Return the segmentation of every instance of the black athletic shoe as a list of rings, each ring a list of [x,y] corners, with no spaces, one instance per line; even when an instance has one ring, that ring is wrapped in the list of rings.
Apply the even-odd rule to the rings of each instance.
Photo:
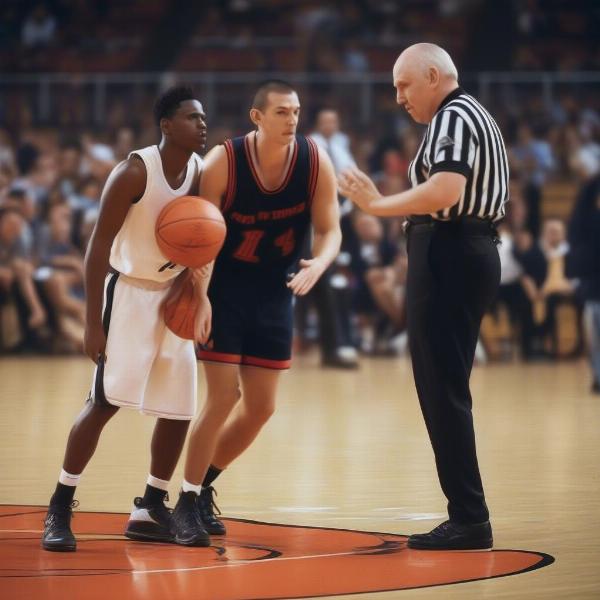
[[[196,503],[197,495],[193,492],[181,492],[177,503],[172,513],[174,537],[174,541],[178,544],[189,546],[210,546],[210,537],[204,526]]]
[[[49,551],[68,552],[72,552],[76,550],[76,541],[71,529],[70,524],[72,516],[72,509],[79,505],[78,501],[74,500],[69,506],[50,505],[44,523],[44,530],[41,542],[43,548]]]
[[[423,550],[490,550],[493,545],[492,529],[489,521],[480,524],[470,525],[460,524],[448,520],[439,525],[430,532],[425,534],[415,534],[410,536],[408,540],[408,548]]]
[[[201,493],[197,498],[197,505],[202,521],[207,532],[211,535],[226,535],[226,530],[225,526],[221,520],[216,517],[215,512],[220,516],[221,512],[213,499],[213,494],[216,494],[216,490],[211,486],[204,488],[202,488]]]
[[[134,498],[134,504],[124,535],[130,539],[141,541],[173,542],[174,539],[171,510],[162,502],[152,505],[144,505],[141,497]]]

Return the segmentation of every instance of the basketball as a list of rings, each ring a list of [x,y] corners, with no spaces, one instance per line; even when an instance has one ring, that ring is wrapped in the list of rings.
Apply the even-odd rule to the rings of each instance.
[[[165,306],[164,319],[166,326],[180,338],[194,340],[194,331],[195,319],[198,306],[198,302],[194,293],[193,281],[191,277],[184,283],[178,300]]]
[[[217,256],[224,242],[226,231],[225,222],[218,208],[213,204],[199,197],[191,196],[183,196],[168,203],[161,211],[156,221],[155,232],[157,243],[161,251],[167,259],[175,264],[191,268],[199,268],[209,263]]]

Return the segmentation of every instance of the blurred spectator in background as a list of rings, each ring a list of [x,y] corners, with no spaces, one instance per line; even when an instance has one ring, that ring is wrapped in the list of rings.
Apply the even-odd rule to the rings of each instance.
[[[34,179],[34,173],[37,167],[38,160],[40,157],[40,152],[36,146],[28,142],[23,144],[17,149],[16,160],[18,174],[11,184],[11,189],[20,189],[31,195],[34,199],[36,203],[42,198],[42,191],[37,188]]]
[[[301,331],[305,328],[308,308],[312,301],[318,316],[319,338],[322,366],[352,369],[358,367],[358,357],[353,342],[352,326],[348,300],[349,284],[347,277],[341,273],[336,273],[340,264],[335,262],[324,274],[306,297],[297,301],[297,320]],[[325,108],[317,113],[314,132],[310,134],[315,143],[326,151],[332,162],[336,175],[343,169],[356,164],[350,150],[349,137],[340,131],[339,115],[335,109]],[[347,247],[349,226],[348,213],[352,204],[340,197],[341,209],[341,224],[343,235],[342,263]]]
[[[540,246],[545,258],[547,266],[547,274],[540,290],[540,301],[546,314],[542,327],[543,334],[549,338],[551,355],[556,358],[559,354],[558,308],[562,305],[572,306],[576,312],[577,332],[577,338],[571,353],[575,355],[579,350],[581,345],[580,320],[580,307],[575,297],[575,282],[566,278],[565,261],[570,248],[566,238],[566,227],[562,220],[555,218],[548,218],[543,222]]]
[[[317,145],[324,149],[331,159],[336,174],[348,168],[356,166],[356,162],[350,150],[350,140],[347,134],[343,133],[340,129],[340,121],[338,111],[332,108],[322,108],[316,115],[314,131],[310,135]],[[352,209],[352,203],[346,199],[340,198],[341,202],[340,212],[342,217],[348,214]]]
[[[115,134],[114,151],[113,161],[119,162],[127,159],[128,155],[135,147],[136,132],[130,127],[120,127]]]
[[[71,209],[67,203],[56,204],[49,208],[47,222],[42,230],[38,246],[38,267],[35,272],[34,277],[44,290],[52,309],[56,330],[62,340],[72,347],[61,347],[82,352],[85,320],[85,304],[83,298],[83,255],[71,242]]]
[[[43,2],[35,5],[25,20],[23,24],[21,36],[22,42],[25,47],[36,49],[42,48],[50,45],[54,42],[56,30],[56,20],[53,15],[49,12],[48,8]]]
[[[27,226],[26,222],[20,213],[13,209],[0,209],[0,264],[3,289],[8,291],[13,288],[20,303],[22,324],[29,334],[42,334],[41,330],[47,319],[47,315],[33,280],[34,264],[32,254],[23,241],[23,233]]]
[[[533,360],[547,357],[542,336],[542,325],[546,317],[545,306],[541,290],[547,274],[547,264],[543,253],[537,241],[529,230],[522,229],[513,232],[513,255],[521,266],[523,270],[520,278],[520,282],[528,301],[527,312],[522,315],[522,334],[521,341],[522,359],[527,360]]]
[[[565,144],[568,157],[568,164],[572,172],[581,180],[585,180],[589,179],[600,172],[600,145],[591,130],[585,129],[582,131],[576,127],[571,126],[565,129]]]
[[[528,220],[527,227],[534,237],[538,237],[540,230],[540,207],[543,186],[554,167],[555,162],[552,150],[548,142],[534,135],[531,127],[527,123],[523,122],[518,125],[517,142],[509,150],[510,168],[518,175],[523,186],[523,193],[527,204],[528,214]]]
[[[80,140],[66,140],[61,146],[60,151],[58,181],[58,187],[63,196],[67,198],[74,195],[79,183],[82,172],[82,146]]]
[[[353,224],[356,235],[351,254],[352,258],[351,269],[355,279],[353,283],[353,307],[359,318],[361,335],[361,347],[364,352],[379,355],[386,355],[396,353],[391,342],[404,328],[405,321],[404,298],[404,286],[406,275],[406,255],[400,255],[398,245],[390,241],[385,235],[382,221],[378,218],[360,211],[353,214]]]
[[[531,344],[530,340],[533,327],[533,320],[531,304],[521,284],[521,278],[523,274],[523,268],[514,255],[514,241],[510,226],[507,222],[503,222],[498,227],[500,242],[498,246],[501,270],[500,284],[497,297],[492,312],[498,321],[500,306],[504,305],[508,313],[511,326],[518,331],[519,335],[521,353],[523,357],[527,352]]]
[[[600,174],[584,183],[578,195],[569,226],[568,236],[570,247],[567,263],[567,277],[578,277],[580,283],[578,291],[585,304],[585,323],[589,341],[589,348],[592,371],[592,389],[594,393],[600,394]]]
[[[8,175],[12,177],[16,175],[17,170],[14,151],[9,133],[4,129],[0,128],[0,168]]]

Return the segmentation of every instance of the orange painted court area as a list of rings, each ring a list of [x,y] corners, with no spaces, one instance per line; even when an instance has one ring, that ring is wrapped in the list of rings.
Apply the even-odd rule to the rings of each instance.
[[[78,540],[78,550],[74,553],[54,553],[42,551],[39,540],[45,511],[44,507],[4,505],[0,507],[0,598],[15,600],[121,599],[172,600],[186,599],[227,600],[296,598],[427,587],[516,574],[551,564],[554,558],[542,553],[518,550],[497,550],[490,552],[427,552],[406,549],[406,536],[392,534],[286,525],[227,519],[228,536],[214,539],[211,548],[187,548],[170,544],[132,542],[121,536],[127,519],[125,514],[75,512],[73,528]]]

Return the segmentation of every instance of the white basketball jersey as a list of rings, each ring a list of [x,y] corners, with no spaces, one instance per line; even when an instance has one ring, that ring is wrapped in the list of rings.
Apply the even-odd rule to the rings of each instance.
[[[155,226],[157,218],[164,206],[174,199],[189,194],[195,174],[202,170],[203,160],[194,152],[188,161],[185,179],[180,187],[175,190],[171,188],[165,177],[158,146],[154,145],[130,153],[129,157],[135,155],[141,158],[145,164],[147,176],[146,187],[142,198],[131,206],[123,224],[116,236],[111,247],[110,264],[117,271],[131,277],[162,282],[173,279],[185,268],[178,265],[173,266],[160,251],[155,238]]]

